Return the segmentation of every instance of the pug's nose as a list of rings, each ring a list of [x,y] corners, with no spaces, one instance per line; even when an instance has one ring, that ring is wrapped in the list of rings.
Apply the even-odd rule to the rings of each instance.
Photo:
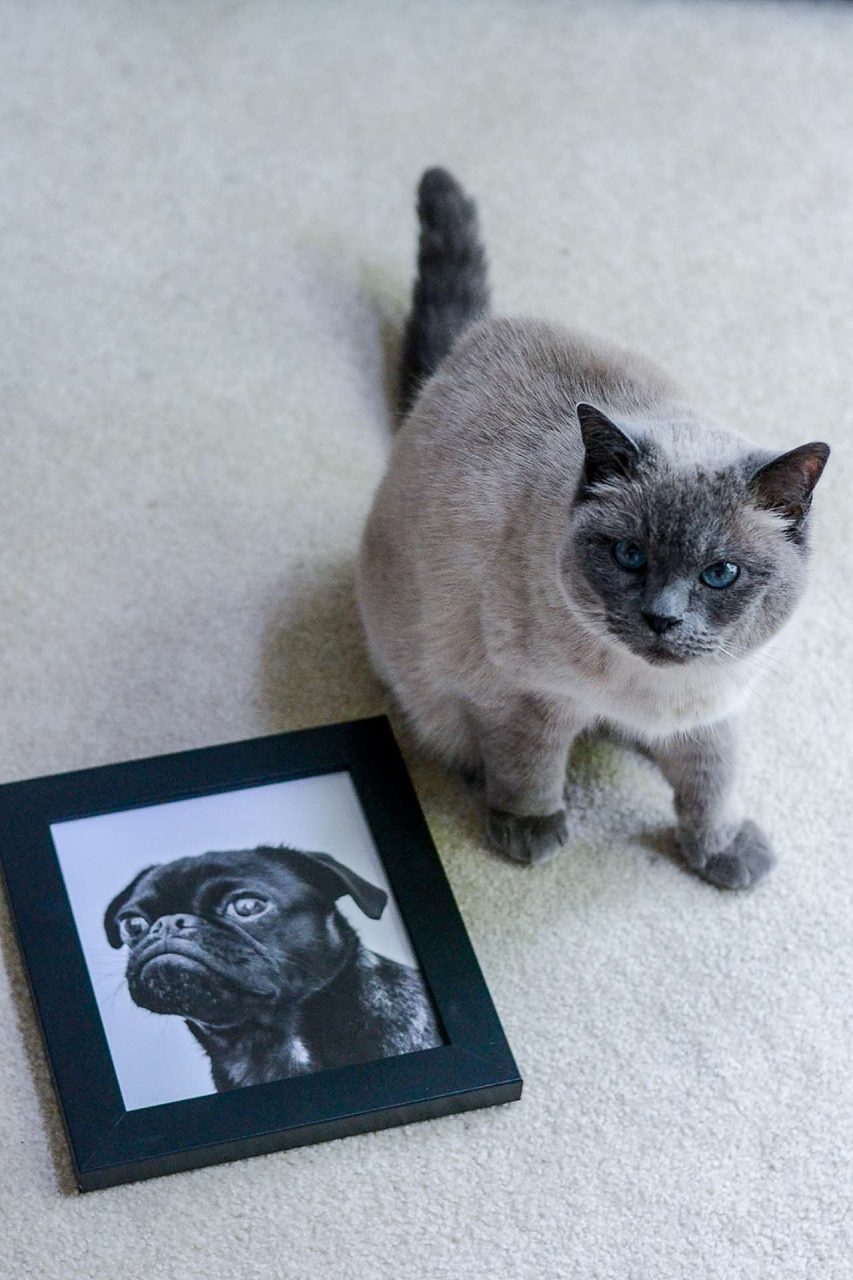
[[[193,933],[196,927],[196,917],[183,913],[159,917],[152,926],[148,934],[148,939],[159,937],[166,938],[170,936],[180,934],[187,936]]]

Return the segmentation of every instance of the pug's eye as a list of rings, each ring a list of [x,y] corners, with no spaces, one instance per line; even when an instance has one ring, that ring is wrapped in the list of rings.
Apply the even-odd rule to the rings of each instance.
[[[149,923],[145,917],[139,914],[134,914],[121,917],[119,921],[119,931],[122,941],[129,945],[135,944],[149,930]]]
[[[257,916],[266,911],[269,905],[265,899],[252,895],[242,895],[230,900],[226,907],[226,914],[242,920]]]

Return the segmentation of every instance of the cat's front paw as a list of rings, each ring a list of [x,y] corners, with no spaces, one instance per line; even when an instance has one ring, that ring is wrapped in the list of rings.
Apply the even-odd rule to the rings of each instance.
[[[550,814],[539,816],[522,816],[491,808],[486,814],[486,835],[489,843],[494,849],[515,861],[531,865],[541,864],[551,858],[567,842],[568,832],[565,809]]]
[[[768,837],[754,821],[745,820],[730,843],[724,850],[703,858],[700,850],[693,848],[685,851],[693,868],[702,879],[721,888],[734,890],[750,888],[770,871],[776,861]]]

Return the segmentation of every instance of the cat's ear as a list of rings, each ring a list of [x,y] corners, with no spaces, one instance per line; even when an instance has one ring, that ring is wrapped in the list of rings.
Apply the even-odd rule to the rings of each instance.
[[[749,489],[760,506],[776,511],[791,521],[796,528],[800,525],[808,512],[813,491],[822,473],[830,453],[830,447],[822,442],[811,442],[782,454],[766,463],[753,473],[749,481]]]
[[[591,404],[581,402],[577,405],[576,410],[585,451],[584,470],[584,484],[588,487],[612,478],[627,478],[633,475],[640,457],[640,450],[635,442],[603,413]]]

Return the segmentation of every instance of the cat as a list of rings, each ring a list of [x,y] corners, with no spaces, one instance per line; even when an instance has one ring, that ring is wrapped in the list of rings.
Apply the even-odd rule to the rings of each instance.
[[[491,319],[486,265],[475,205],[449,173],[434,167],[420,179],[418,275],[403,346],[403,420],[365,528],[358,565],[358,601],[371,659],[422,744],[485,789],[485,837],[493,847],[519,862],[536,865],[568,841],[566,766],[572,742],[581,731],[602,727],[638,744],[655,760],[674,789],[677,845],[687,866],[713,885],[738,890],[755,884],[775,863],[769,839],[754,821],[742,818],[735,797],[738,719],[766,662],[764,655],[804,592],[809,554],[809,507],[830,448],[816,441],[776,456],[695,410],[670,378],[644,357],[534,319]]]

